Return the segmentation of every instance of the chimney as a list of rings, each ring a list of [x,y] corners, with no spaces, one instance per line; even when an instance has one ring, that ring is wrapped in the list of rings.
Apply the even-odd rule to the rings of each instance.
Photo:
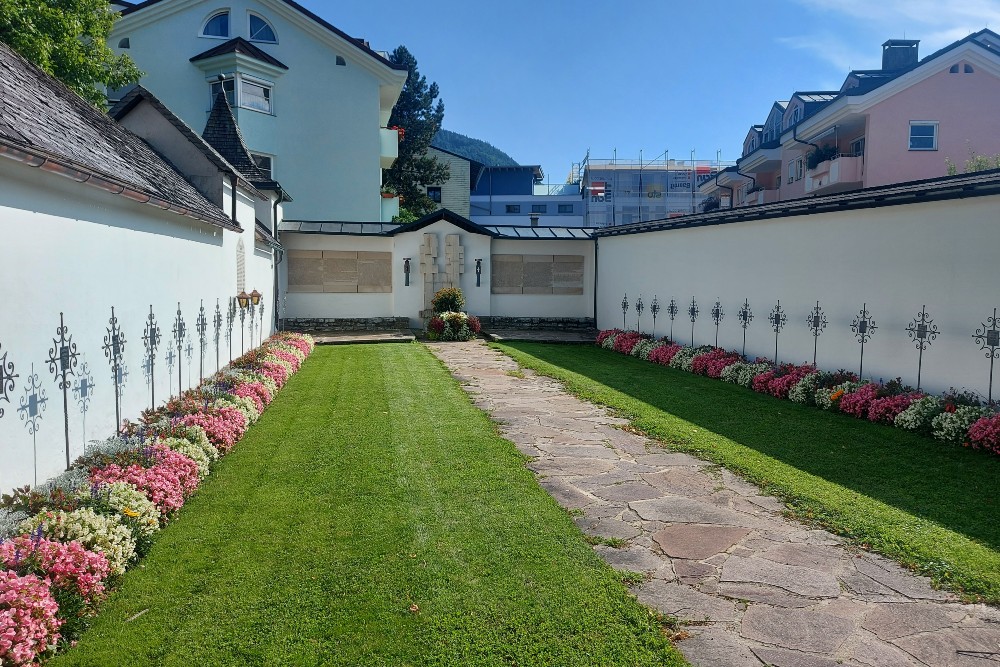
[[[533,227],[538,227],[539,225],[539,215],[534,213],[529,216],[530,222],[530,226]]]
[[[919,40],[891,39],[883,43],[882,64],[882,71],[896,71],[906,69],[918,63],[918,50]]]

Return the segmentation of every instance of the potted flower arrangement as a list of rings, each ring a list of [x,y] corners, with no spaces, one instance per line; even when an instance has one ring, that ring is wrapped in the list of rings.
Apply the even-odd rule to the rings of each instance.
[[[465,298],[460,288],[443,288],[436,293],[432,299],[432,307],[434,311],[434,315],[429,321],[426,328],[426,334],[429,340],[460,341],[469,340],[477,336],[481,329],[481,324],[477,317],[466,313],[462,309],[465,304]]]

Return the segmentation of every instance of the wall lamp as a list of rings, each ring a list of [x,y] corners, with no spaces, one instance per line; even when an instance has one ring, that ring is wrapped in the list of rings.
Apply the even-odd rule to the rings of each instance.
[[[405,286],[410,286],[410,266],[411,258],[404,258],[403,263],[403,268],[405,280]]]
[[[477,258],[475,261],[476,286],[479,287],[481,286],[482,262],[482,258]]]

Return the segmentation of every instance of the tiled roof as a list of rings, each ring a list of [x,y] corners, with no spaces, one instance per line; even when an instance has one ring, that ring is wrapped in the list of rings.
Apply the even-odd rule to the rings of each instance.
[[[253,159],[243,138],[228,101],[224,93],[220,91],[217,95],[211,112],[202,135],[206,141],[243,175],[249,182],[262,182],[266,180]]]
[[[437,221],[444,220],[470,232],[482,234],[495,238],[508,238],[542,240],[574,239],[583,240],[592,238],[597,229],[581,227],[538,227],[507,225],[481,225],[442,208],[415,222],[403,225],[395,223],[369,223],[353,222],[285,220],[279,223],[279,231],[329,235],[374,236],[390,236],[419,230]]]
[[[370,48],[364,41],[350,36],[293,0],[280,0],[285,4],[329,31],[352,44],[366,55],[395,70],[406,70],[405,65],[394,64],[386,58]],[[164,0],[147,0],[122,10],[121,15],[126,16],[162,2]]]
[[[5,44],[0,43],[0,142],[34,155],[42,156],[62,166],[105,179],[121,194],[124,188],[170,203],[176,210],[214,224],[239,229],[218,206],[207,199],[146,143],[66,87],[17,54]]]
[[[208,59],[213,57],[230,53],[235,53],[245,55],[256,60],[261,61],[279,68],[287,70],[288,67],[272,56],[248,41],[241,37],[237,37],[202,53],[190,58],[190,62],[194,62]]]

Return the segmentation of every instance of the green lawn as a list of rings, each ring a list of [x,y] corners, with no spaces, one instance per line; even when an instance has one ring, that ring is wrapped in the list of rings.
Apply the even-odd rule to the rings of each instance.
[[[585,398],[615,408],[641,430],[677,450],[688,451],[720,463],[786,499],[795,515],[818,523],[934,577],[936,581],[968,596],[1000,604],[1000,458],[949,446],[896,429],[762,395],[731,384],[664,367],[596,347],[513,343],[497,347],[525,366],[564,381],[569,389]]]
[[[221,463],[173,524],[161,532],[147,560],[129,574],[77,646],[51,665],[213,665],[686,665],[667,640],[658,619],[632,599],[616,574],[590,549],[568,515],[537,484],[513,445],[497,436],[495,427],[424,347],[417,344],[319,347],[234,452]]]

